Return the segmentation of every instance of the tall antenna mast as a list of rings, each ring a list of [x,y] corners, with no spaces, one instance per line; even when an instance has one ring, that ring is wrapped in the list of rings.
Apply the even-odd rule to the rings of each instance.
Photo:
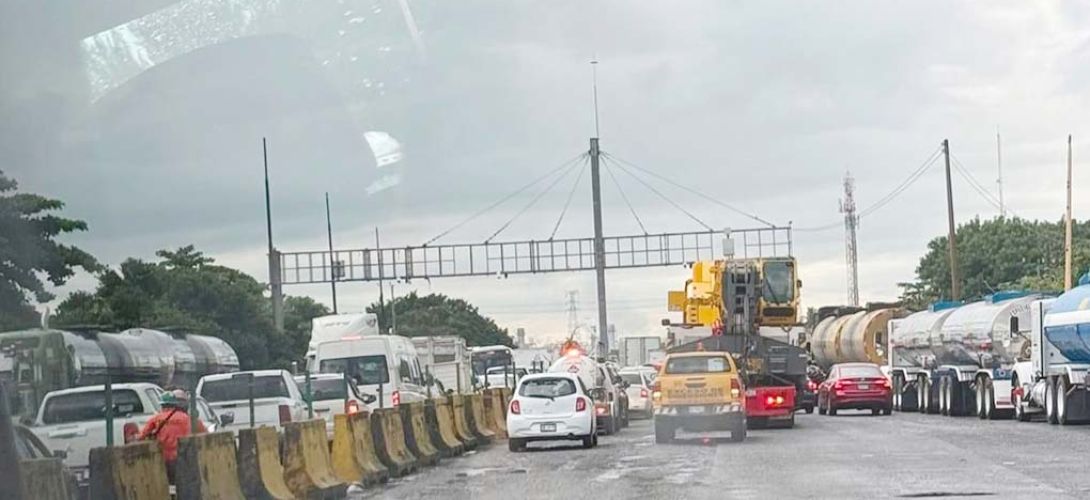
[[[597,89],[597,73],[596,69],[598,62],[596,58],[589,63],[592,65],[592,77],[593,99],[594,113],[595,135],[596,138],[600,137],[599,124],[598,98]]]
[[[997,127],[997,163],[998,175],[996,183],[997,184],[1001,218],[1006,216],[1003,192],[1002,167],[1001,144],[1001,139],[998,125]]]
[[[1072,289],[1072,191],[1072,137],[1069,133],[1067,144],[1067,169],[1066,192],[1065,234],[1064,259],[1065,257],[1064,278],[1064,291]]]
[[[578,327],[578,313],[577,298],[578,290],[569,290],[567,293],[568,302],[567,306],[569,339],[573,338],[575,332]]]
[[[845,225],[847,277],[847,289],[849,306],[859,306],[858,267],[857,244],[857,228],[859,217],[856,212],[856,205],[854,201],[854,179],[848,171],[843,181],[844,191],[844,198],[841,202],[840,212],[844,214]]]

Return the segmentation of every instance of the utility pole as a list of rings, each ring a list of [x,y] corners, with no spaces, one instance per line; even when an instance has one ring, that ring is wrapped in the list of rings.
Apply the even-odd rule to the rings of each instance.
[[[599,170],[599,139],[595,137],[590,139],[590,150],[594,229],[595,268],[597,281],[598,329],[598,347],[600,356],[605,356],[609,349],[608,337],[604,334],[607,330],[606,290],[605,277],[605,256],[603,235]]]
[[[854,180],[848,171],[845,176],[843,185],[845,196],[841,203],[840,211],[845,217],[846,244],[847,284],[848,299],[849,305],[859,306],[858,268],[857,249],[857,227],[859,218],[856,212],[856,205],[854,201]]]
[[[325,192],[325,204],[327,220],[327,234],[329,250],[329,255],[331,278],[330,282],[331,284],[332,298],[333,314],[338,314],[336,282],[338,278],[338,267],[335,258],[332,236],[330,208],[329,193]]]
[[[951,300],[957,301],[961,299],[961,289],[956,246],[955,223],[952,192],[952,185],[950,163],[950,158],[949,141],[945,138],[943,142],[943,151],[945,162],[945,167],[947,202],[948,214],[948,242],[949,262],[951,281]]]
[[[269,277],[273,316],[275,328],[279,331],[283,330],[284,323],[283,310],[283,298],[280,271],[279,253],[274,249],[272,230],[271,201],[266,139],[262,138],[263,152],[265,198],[266,218],[267,225]]]
[[[394,283],[390,283],[390,290],[391,300],[390,304],[391,314],[391,324],[390,333],[391,335],[396,334],[396,297],[394,289],[395,285]]]
[[[1071,289],[1073,285],[1072,266],[1072,159],[1072,137],[1069,133],[1067,144],[1067,169],[1066,192],[1065,233],[1065,248],[1064,287],[1065,291]]]
[[[1003,192],[1002,165],[1001,146],[1001,139],[998,127],[997,125],[997,167],[998,171],[997,184],[998,195],[1000,207],[1000,214],[1002,218],[1006,216]]]
[[[378,269],[379,307],[379,319],[383,318],[385,315],[385,310],[383,275],[382,256],[378,226],[375,229],[375,247],[378,254],[377,260],[378,262]],[[381,334],[381,322],[379,325]]]

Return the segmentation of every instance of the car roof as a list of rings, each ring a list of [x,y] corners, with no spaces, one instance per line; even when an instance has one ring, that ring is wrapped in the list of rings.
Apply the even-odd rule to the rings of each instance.
[[[251,373],[255,376],[264,376],[281,375],[287,371],[279,369],[267,369],[265,370],[256,370],[244,371],[225,373],[211,374],[201,377],[201,380],[213,381],[229,379],[237,375]]]
[[[844,363],[838,363],[833,365],[832,368],[841,367],[871,367],[878,368],[880,366],[874,363],[864,362],[848,362]]]
[[[311,380],[319,380],[344,379],[344,374],[338,373],[321,373],[317,374],[311,374],[310,377]],[[307,379],[305,375],[297,375],[293,378],[298,382],[303,382]]]
[[[692,352],[687,352],[668,354],[666,359],[675,358],[691,357],[714,356],[718,356],[722,357],[731,358],[729,353],[721,351],[696,351]]]
[[[520,382],[526,380],[549,378],[562,378],[575,379],[579,376],[577,374],[566,372],[546,372],[542,373],[536,373],[524,375],[520,380]]]
[[[93,385],[52,391],[47,395],[58,395],[78,393],[103,391],[105,387],[104,385]],[[163,390],[160,386],[150,383],[143,382],[139,383],[120,383],[112,384],[112,390],[127,389],[131,389],[138,390],[152,388],[162,391]]]

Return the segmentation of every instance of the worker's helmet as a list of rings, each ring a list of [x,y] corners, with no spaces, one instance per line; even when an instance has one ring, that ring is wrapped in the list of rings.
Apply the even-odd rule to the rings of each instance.
[[[178,402],[179,406],[185,407],[188,406],[189,396],[188,392],[182,389],[173,389],[172,393]]]
[[[160,395],[159,400],[161,407],[180,407],[180,403],[174,393],[170,392],[165,392]]]

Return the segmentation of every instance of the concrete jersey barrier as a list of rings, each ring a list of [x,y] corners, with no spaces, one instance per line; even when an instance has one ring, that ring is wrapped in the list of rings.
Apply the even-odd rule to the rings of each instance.
[[[40,458],[42,459],[20,460],[19,465],[19,471],[23,488],[22,493],[22,498],[40,500],[67,500],[71,498],[76,498],[75,492],[68,489],[69,483],[62,460],[58,458]]]
[[[492,431],[501,439],[507,439],[506,419],[503,407],[503,397],[501,392],[496,389],[485,390],[484,400],[485,406],[485,419]]]
[[[460,395],[451,395],[449,408],[457,435],[458,439],[464,443],[466,449],[470,450],[475,449],[481,444],[482,440],[471,431],[467,420],[465,408],[465,398]]]
[[[464,445],[459,441],[453,428],[453,423],[445,398],[426,401],[425,411],[429,429],[431,433],[432,441],[438,448],[442,457],[448,458],[462,454],[465,450]]]
[[[176,468],[175,482],[178,500],[232,500],[244,497],[239,481],[234,434],[227,432],[218,432],[211,434],[203,434],[184,437],[179,440],[179,452]]]
[[[405,442],[405,433],[401,423],[400,413],[397,409],[386,408],[375,410],[372,415],[372,432],[378,457],[387,468],[391,476],[396,477],[404,476],[415,470],[417,463],[416,458],[409,451]]]
[[[284,470],[281,464],[279,435],[276,429],[271,427],[260,427],[252,429],[240,429],[237,456],[240,484],[246,499],[255,500],[294,500],[295,496],[284,481]]]
[[[334,435],[332,447],[333,470],[337,478],[347,483],[360,483],[367,486],[384,482],[388,477],[388,471],[378,460],[374,450],[369,418],[366,414],[358,413],[350,415],[334,415]]]
[[[479,393],[469,396],[466,405],[466,413],[473,432],[486,442],[492,442],[495,437],[495,433],[490,430],[485,424],[483,408],[483,395]]]
[[[408,449],[417,459],[420,465],[428,466],[437,464],[439,460],[439,450],[432,444],[426,420],[423,402],[401,404],[399,409],[402,422],[402,426],[405,431],[405,439]]]
[[[308,498],[341,498],[345,495],[346,485],[336,477],[333,471],[327,440],[325,420],[309,420],[285,424],[283,428],[283,446],[285,477],[285,483],[296,496]]]
[[[144,441],[120,446],[93,448],[89,453],[90,471],[90,498],[97,500],[160,500],[169,498],[169,484],[164,460],[158,443],[154,441]]]

